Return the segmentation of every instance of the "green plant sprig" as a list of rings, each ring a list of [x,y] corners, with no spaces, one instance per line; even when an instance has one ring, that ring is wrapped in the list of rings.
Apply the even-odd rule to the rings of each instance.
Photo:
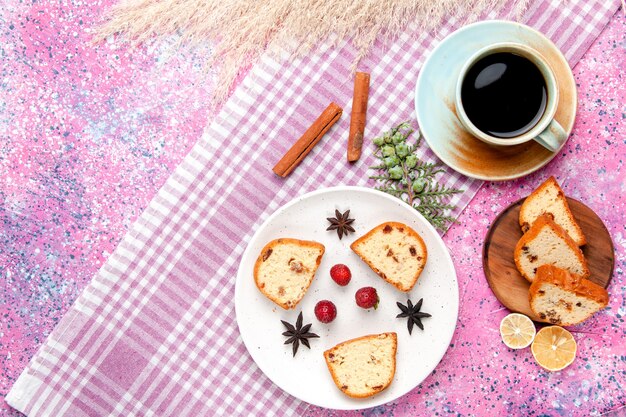
[[[401,199],[421,213],[435,228],[444,231],[457,220],[447,213],[456,207],[448,202],[450,196],[464,191],[440,184],[437,179],[438,175],[445,171],[441,165],[420,160],[415,152],[422,143],[423,138],[419,130],[417,138],[414,144],[409,144],[408,139],[414,131],[409,122],[404,122],[372,140],[377,147],[374,154],[381,162],[369,168],[379,172],[369,177],[379,183],[375,188]]]

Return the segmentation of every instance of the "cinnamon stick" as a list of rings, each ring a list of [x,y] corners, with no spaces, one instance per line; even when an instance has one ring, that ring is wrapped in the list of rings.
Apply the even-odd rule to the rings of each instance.
[[[363,140],[366,121],[367,105],[369,93],[370,74],[357,71],[355,76],[354,83],[353,102],[352,107],[350,127],[348,142],[347,155],[348,161],[353,162],[357,161],[360,157],[362,149]]]
[[[332,101],[330,104],[300,138],[294,144],[274,167],[273,172],[282,177],[288,176],[293,170],[306,156],[321,139],[324,135],[341,116],[342,112],[342,108]]]

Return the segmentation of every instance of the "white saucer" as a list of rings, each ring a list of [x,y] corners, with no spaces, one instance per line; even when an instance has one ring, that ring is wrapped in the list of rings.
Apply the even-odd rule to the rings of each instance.
[[[541,168],[554,158],[558,152],[550,152],[534,141],[514,146],[497,146],[487,145],[466,132],[458,120],[454,103],[456,81],[463,63],[476,51],[491,44],[501,42],[516,42],[530,47],[541,53],[552,68],[559,85],[559,104],[555,117],[569,136],[572,130],[576,113],[577,95],[574,77],[567,61],[558,48],[541,33],[523,24],[507,21],[491,20],[468,25],[456,31],[444,39],[432,52],[421,69],[416,86],[415,97],[416,114],[420,130],[434,153],[446,164],[458,172],[473,178],[493,181],[510,180],[527,175]]]
[[[453,262],[446,246],[436,230],[421,214],[399,199],[370,188],[342,186],[317,190],[296,198],[273,213],[256,231],[242,256],[235,284],[235,310],[241,336],[251,356],[263,372],[279,387],[288,393],[311,404],[332,409],[351,410],[369,408],[392,401],[412,390],[430,374],[446,353],[456,327],[459,302],[458,284]],[[396,331],[398,339],[395,376],[389,388],[372,397],[357,399],[346,396],[336,387],[325,362],[323,352],[341,342],[361,336]],[[253,270],[256,259],[266,243],[281,236],[320,242],[326,249],[315,278],[302,301],[292,310],[283,310],[263,295],[254,283]],[[392,220],[407,224],[423,237],[428,250],[428,261],[414,288],[408,293],[401,292],[380,278],[350,249],[350,244],[359,236],[383,222]],[[311,331],[321,336],[311,341],[309,350],[302,345],[294,358],[291,345],[285,345],[283,320],[294,324],[300,311],[305,324],[312,323]],[[423,299],[423,311],[433,315],[424,322],[424,330],[416,329],[409,335],[406,319],[398,319],[399,310],[396,302],[406,303],[408,298],[415,302]],[[326,230],[328,223],[326,218],[333,215],[336,208],[342,212],[349,209],[356,232],[339,239],[335,232]],[[355,304],[355,292],[363,286],[373,286],[377,289],[380,301],[377,309],[364,310]],[[337,318],[327,325],[316,320],[314,313],[315,303],[323,299],[331,300],[337,307]],[[330,277],[329,270],[335,263],[345,263],[352,270],[352,281],[345,287],[338,286]]]

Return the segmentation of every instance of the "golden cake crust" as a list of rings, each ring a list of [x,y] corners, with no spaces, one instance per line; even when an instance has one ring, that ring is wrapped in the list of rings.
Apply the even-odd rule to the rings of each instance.
[[[549,214],[540,215],[528,231],[519,240],[514,250],[514,260],[517,268],[523,277],[530,282],[533,281],[538,267],[544,264],[553,264],[567,269],[571,272],[577,271],[582,278],[587,278],[590,274],[586,261],[581,250],[564,229],[554,222]],[[548,250],[536,248],[539,235],[548,228],[565,247],[565,251],[561,255],[553,254],[546,255]]]
[[[532,311],[539,317],[552,323],[565,326],[580,323],[588,318],[597,311],[607,306],[609,301],[609,296],[606,289],[587,279],[582,278],[563,269],[550,265],[543,265],[538,268],[536,277],[529,289],[529,300]]]
[[[268,242],[261,251],[255,263],[253,273],[255,282],[259,290],[269,299],[284,309],[293,309],[305,295],[312,282],[325,251],[324,245],[318,242],[286,238],[280,238]]]
[[[354,398],[365,398],[370,397],[384,390],[392,383],[396,369],[397,335],[394,331],[385,333],[367,335],[345,341],[325,351],[324,356],[328,368],[334,383],[345,394]],[[384,342],[390,350],[387,355],[380,356],[380,347],[377,342]],[[360,350],[353,355],[351,351]],[[352,367],[346,370],[341,368]],[[372,349],[367,351],[368,347]]]
[[[415,230],[403,223],[397,222],[386,222],[377,226],[353,242],[350,247],[375,273],[401,291],[406,292],[410,291],[416,283],[426,264],[428,255],[427,248],[422,238]]]
[[[533,222],[542,214],[549,214],[555,222],[565,229],[568,234],[576,243],[579,246],[586,245],[586,240],[585,235],[579,225],[576,221],[567,201],[564,193],[555,178],[552,175],[537,188],[525,199],[520,208],[519,219],[519,223],[523,232],[527,232],[530,228]]]

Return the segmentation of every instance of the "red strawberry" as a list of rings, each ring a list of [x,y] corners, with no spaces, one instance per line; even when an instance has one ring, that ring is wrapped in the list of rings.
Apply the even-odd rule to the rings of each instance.
[[[343,286],[347,286],[351,279],[351,271],[346,265],[342,264],[336,264],[331,268],[330,273],[331,277],[338,285]]]
[[[317,303],[314,310],[317,318],[320,322],[325,323],[330,323],[336,318],[337,312],[335,305],[331,301],[327,300],[322,300]]]
[[[373,308],[376,309],[379,302],[379,298],[376,289],[372,287],[363,287],[356,292],[355,297],[357,305],[365,309]]]

